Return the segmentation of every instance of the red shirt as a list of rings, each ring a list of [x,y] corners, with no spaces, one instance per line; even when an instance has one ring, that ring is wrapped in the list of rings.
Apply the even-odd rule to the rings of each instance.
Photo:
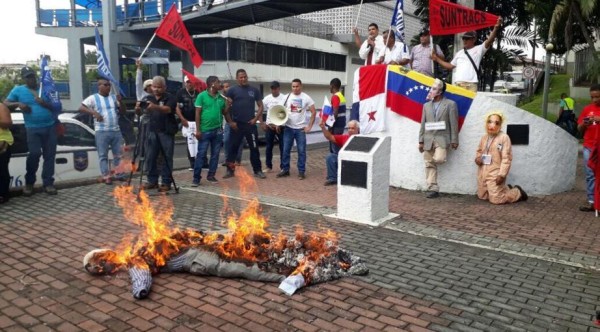
[[[346,134],[343,134],[339,135],[333,135],[334,138],[336,142],[335,143],[339,148],[343,147],[350,137],[350,135]]]
[[[600,123],[596,123],[588,126],[584,134],[584,139],[583,146],[587,148],[595,148],[598,140],[600,139]],[[585,107],[582,111],[578,119],[577,123],[582,125],[584,118],[591,116],[600,116],[600,107],[595,104],[590,104]]]
[[[333,96],[332,94],[331,104],[333,109],[339,108],[340,104],[340,100],[338,96],[334,94]]]

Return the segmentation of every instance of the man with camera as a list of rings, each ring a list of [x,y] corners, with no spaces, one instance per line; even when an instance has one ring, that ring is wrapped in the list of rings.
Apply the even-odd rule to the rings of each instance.
[[[174,96],[166,92],[166,82],[163,76],[155,76],[152,80],[152,89],[153,95],[148,96],[136,104],[135,111],[139,114],[143,111],[146,118],[147,116],[147,124],[143,118],[141,126],[148,126],[139,130],[146,131],[146,137],[141,137],[145,142],[145,151],[147,175],[147,182],[144,186],[145,190],[158,188],[159,192],[165,192],[170,190],[173,181],[172,177],[174,146],[174,136],[178,130],[175,114],[176,110],[176,100]],[[166,160],[161,171],[161,176],[162,180],[160,186],[158,185],[159,175],[157,161],[160,154],[161,151]]]
[[[578,130],[583,136],[583,162],[585,173],[587,200],[587,205],[579,207],[579,210],[585,212],[591,212],[595,211],[594,205],[595,191],[595,174],[594,170],[588,166],[588,162],[594,150],[598,149],[598,141],[600,138],[600,85],[597,84],[590,87],[590,96],[592,103],[583,109],[578,119]],[[596,155],[599,151],[595,151]]]
[[[376,64],[377,57],[381,50],[385,48],[383,37],[379,35],[378,25],[374,23],[370,23],[368,27],[368,36],[366,40],[361,44],[360,39],[357,27],[353,28],[353,32],[355,37],[355,44],[359,49],[359,54],[360,58],[365,60],[364,65],[371,65]]]

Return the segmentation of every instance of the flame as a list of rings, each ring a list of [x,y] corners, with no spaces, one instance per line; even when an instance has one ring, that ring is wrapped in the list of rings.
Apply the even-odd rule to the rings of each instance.
[[[302,254],[297,257],[297,265],[292,266],[293,274],[302,274],[308,283],[315,268],[323,259],[337,253],[339,235],[331,230],[320,232],[306,232],[300,227],[296,228],[294,239],[290,240],[281,230],[278,234],[273,234],[268,231],[269,221],[263,214],[257,198],[252,198],[239,215],[228,208],[226,196],[223,222],[227,229],[226,233],[216,233],[204,234],[194,230],[181,230],[172,225],[173,203],[163,196],[154,204],[143,190],[137,196],[131,186],[121,186],[114,189],[115,202],[122,208],[125,218],[136,225],[140,226],[141,232],[137,236],[127,235],[115,249],[116,257],[111,257],[110,262],[118,266],[134,266],[140,268],[149,268],[155,271],[165,265],[172,256],[190,247],[203,246],[216,252],[222,259],[252,263],[267,262],[275,256],[280,257],[285,249],[299,249]],[[243,169],[239,168],[235,174],[240,180],[240,186],[242,194],[247,196],[256,185],[253,178]]]

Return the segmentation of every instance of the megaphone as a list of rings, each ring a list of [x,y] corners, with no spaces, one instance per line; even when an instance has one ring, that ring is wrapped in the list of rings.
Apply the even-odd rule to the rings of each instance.
[[[281,105],[276,105],[272,107],[271,107],[268,112],[269,118],[272,124],[279,126],[283,125],[287,122],[288,118],[288,113],[285,107]]]

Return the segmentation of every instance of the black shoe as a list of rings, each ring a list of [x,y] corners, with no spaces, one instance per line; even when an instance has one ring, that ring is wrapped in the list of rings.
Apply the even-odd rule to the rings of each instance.
[[[226,179],[233,177],[234,177],[234,172],[230,170],[229,169],[223,177],[221,178]]]
[[[300,172],[298,176],[299,181],[300,180],[304,180],[306,177],[304,172]]]
[[[259,171],[254,173],[254,177],[262,179],[266,179],[266,175],[261,171]]]
[[[427,198],[431,199],[440,197],[440,196],[439,192],[435,191],[433,191],[429,192],[426,196],[426,198]]]
[[[141,187],[145,190],[156,189],[159,187],[158,184],[154,183],[155,184],[150,183],[146,183]]]
[[[594,208],[593,204],[588,204],[590,205],[581,206],[579,207],[579,211],[586,212],[595,212],[595,208]]]
[[[515,185],[514,188],[518,189],[520,191],[521,195],[519,201],[527,201],[528,197],[528,196],[524,190],[518,185]]]
[[[48,194],[49,195],[57,195],[57,191],[55,187],[52,185],[48,185],[50,186],[46,186],[43,188],[44,192]]]
[[[219,181],[213,176],[208,176],[206,180],[209,182],[213,183],[217,183]]]
[[[283,170],[279,172],[276,176],[278,178],[290,176],[290,174],[288,170]]]
[[[333,180],[327,180],[324,182],[324,186],[329,186],[338,184],[337,183],[337,181]]]
[[[171,185],[165,184],[161,184],[158,189],[159,192],[167,192],[171,189]]]

